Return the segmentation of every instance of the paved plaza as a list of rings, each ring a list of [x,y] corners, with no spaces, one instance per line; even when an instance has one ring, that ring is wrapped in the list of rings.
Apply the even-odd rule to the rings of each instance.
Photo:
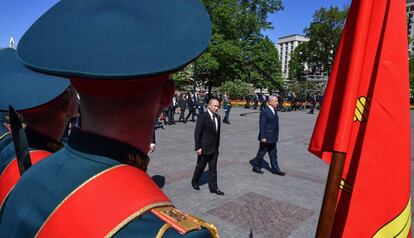
[[[218,182],[220,190],[226,193],[223,197],[209,192],[207,181],[208,177],[206,171],[201,179],[202,185],[200,191],[193,190],[190,183],[196,162],[196,156],[194,150],[194,140],[193,136],[195,123],[189,122],[185,124],[179,123],[156,130],[157,142],[156,151],[152,154],[148,173],[161,185],[163,190],[178,208],[184,211],[200,217],[216,225],[222,238],[233,238],[252,237],[257,238],[290,237],[295,238],[314,237],[324,190],[326,177],[328,172],[328,165],[308,152],[307,148],[317,115],[307,114],[303,111],[291,112],[279,112],[280,124],[280,134],[278,146],[279,165],[283,171],[287,173],[284,177],[274,175],[264,168],[264,174],[257,174],[252,172],[251,160],[255,157],[258,147],[258,125],[259,113],[254,110],[239,108],[233,108],[230,117],[231,125],[222,124],[220,153],[218,161]],[[264,161],[269,162],[267,154]],[[222,110],[218,113],[224,116]],[[247,112],[246,116],[239,115]]]

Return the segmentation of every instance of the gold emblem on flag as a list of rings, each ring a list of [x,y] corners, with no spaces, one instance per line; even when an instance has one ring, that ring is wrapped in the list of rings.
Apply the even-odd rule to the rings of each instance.
[[[403,238],[408,237],[409,232],[411,228],[411,197],[410,197],[404,210],[393,219],[386,224],[379,230],[376,233],[373,237],[374,238],[390,237],[399,238]]]
[[[356,107],[353,120],[355,122],[363,122],[367,121],[369,113],[371,97],[366,97],[362,96],[358,98],[356,105]]]

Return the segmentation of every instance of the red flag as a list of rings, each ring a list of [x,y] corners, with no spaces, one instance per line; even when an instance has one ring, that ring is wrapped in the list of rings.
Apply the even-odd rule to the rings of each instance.
[[[329,163],[333,151],[346,153],[346,157],[340,192],[336,207],[335,216],[331,237],[411,237],[410,158],[410,122],[409,99],[407,23],[404,0],[354,0],[352,2],[325,95],[323,105],[314,130],[308,150]]]

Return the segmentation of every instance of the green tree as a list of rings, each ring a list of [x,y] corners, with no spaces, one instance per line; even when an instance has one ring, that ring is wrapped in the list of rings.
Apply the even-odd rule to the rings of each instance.
[[[295,48],[291,55],[291,59],[289,63],[289,70],[288,79],[285,86],[290,92],[294,92],[297,97],[301,100],[304,100],[305,96],[305,91],[306,85],[305,76],[307,63],[308,47],[308,42],[303,42]]]
[[[242,99],[247,95],[251,94],[254,90],[254,88],[249,84],[240,80],[237,80],[233,81],[228,81],[222,84],[219,88],[219,92],[222,94],[228,94],[229,98],[232,99]]]
[[[201,57],[194,64],[194,77],[197,82],[205,82],[209,87],[218,86],[228,81],[239,80],[246,82],[253,79],[258,83],[263,84],[263,72],[274,82],[269,84],[276,87],[281,85],[278,77],[280,74],[280,66],[276,65],[278,62],[272,59],[267,63],[264,61],[271,58],[278,59],[275,46],[261,34],[262,30],[271,29],[272,25],[267,19],[268,14],[273,13],[283,8],[282,0],[202,0],[211,17],[213,25],[213,32],[212,39],[208,48],[204,54],[208,54],[207,61]]]
[[[171,75],[171,79],[174,80],[177,89],[181,90],[188,85],[190,85],[194,84],[194,77],[193,79],[194,72],[194,68],[193,64],[189,64],[183,69]]]
[[[272,92],[277,89],[281,89],[283,85],[283,81],[281,71],[281,61],[280,63],[278,52],[275,46],[268,37],[259,40],[252,48],[252,55],[250,82],[254,84],[257,87],[264,88],[268,88]]]
[[[343,29],[349,8],[347,6],[342,9],[332,6],[328,9],[323,7],[314,13],[312,21],[308,27],[304,29],[305,36],[311,40],[307,43],[308,53],[305,57],[310,67],[320,72],[328,74],[330,72]]]
[[[291,55],[291,58],[289,64],[289,70],[288,79],[294,81],[300,81],[304,80],[303,74],[304,74],[307,63],[308,48],[308,44],[307,42],[303,42],[295,48],[295,49]]]

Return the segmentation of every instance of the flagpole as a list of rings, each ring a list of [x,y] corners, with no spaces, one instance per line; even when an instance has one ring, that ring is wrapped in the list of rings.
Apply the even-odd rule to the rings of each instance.
[[[341,179],[346,155],[345,153],[337,152],[333,152],[332,159],[330,165],[328,176],[326,184],[325,191],[321,208],[318,224],[315,237],[318,238],[329,238],[331,235],[331,231],[333,224],[339,189]]]

